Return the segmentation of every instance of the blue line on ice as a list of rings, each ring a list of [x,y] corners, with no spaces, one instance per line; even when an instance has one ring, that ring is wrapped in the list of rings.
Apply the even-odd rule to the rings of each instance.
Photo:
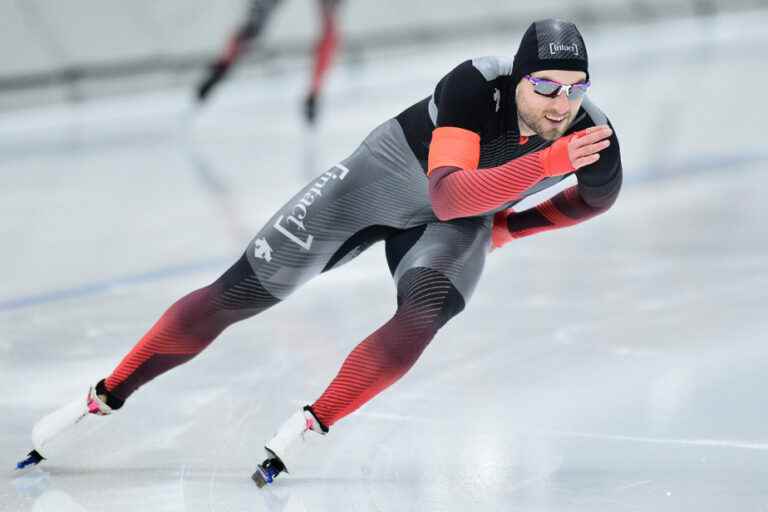
[[[0,312],[4,312],[98,294],[106,292],[116,287],[148,283],[179,276],[183,276],[221,268],[228,262],[223,259],[213,259],[165,267],[133,275],[115,277],[83,284],[78,286],[31,295],[18,297],[0,301]]]

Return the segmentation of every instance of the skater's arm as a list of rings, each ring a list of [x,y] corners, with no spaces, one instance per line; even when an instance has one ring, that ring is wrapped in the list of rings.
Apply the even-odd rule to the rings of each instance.
[[[605,138],[612,134],[607,127],[593,127],[562,137],[546,148],[514,159],[502,165],[490,168],[479,168],[480,136],[466,129],[450,127],[440,127],[434,130],[429,153],[429,191],[433,209],[438,218],[443,220],[487,214],[512,201],[518,200],[531,187],[546,177],[564,175],[595,162],[599,159],[598,152],[608,147],[609,143]]]
[[[532,208],[519,212],[509,209],[499,212],[494,216],[493,235],[493,245],[496,249],[515,239],[555,229],[571,226],[585,221],[608,210],[617,199],[622,183],[622,169],[618,141],[614,134],[611,138],[611,146],[601,153],[600,161],[585,168],[576,174],[579,184],[567,189],[548,200]]]

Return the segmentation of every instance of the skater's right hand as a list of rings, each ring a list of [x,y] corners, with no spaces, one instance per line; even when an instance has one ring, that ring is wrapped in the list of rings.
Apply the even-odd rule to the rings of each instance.
[[[570,173],[583,167],[594,163],[599,160],[599,152],[607,148],[610,144],[609,138],[613,133],[610,127],[606,125],[599,125],[582,130],[556,140],[549,148],[542,150],[542,157],[545,174],[549,176],[558,176]]]

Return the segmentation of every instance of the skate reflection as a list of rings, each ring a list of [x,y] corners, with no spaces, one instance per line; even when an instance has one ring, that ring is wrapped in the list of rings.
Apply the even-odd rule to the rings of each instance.
[[[53,511],[60,512],[87,512],[87,509],[78,503],[67,493],[58,489],[51,489],[51,479],[49,473],[39,468],[36,468],[21,476],[13,480],[13,484],[17,493],[20,497],[31,498],[35,498],[30,509],[33,512]]]
[[[266,488],[259,490],[266,510],[273,512],[304,512],[308,510],[299,494],[293,490]]]
[[[32,512],[54,511],[59,512],[87,512],[87,509],[73,500],[71,496],[60,490],[49,490],[37,498],[32,508]]]
[[[23,475],[13,479],[13,484],[17,494],[22,497],[28,497],[32,498],[41,496],[50,486],[50,475],[39,467],[26,471]]]

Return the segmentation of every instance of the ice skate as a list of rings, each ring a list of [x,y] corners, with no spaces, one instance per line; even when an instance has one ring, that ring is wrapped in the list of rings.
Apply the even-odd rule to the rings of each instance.
[[[296,461],[296,453],[298,448],[308,432],[313,432],[323,435],[329,430],[318,421],[308,405],[295,413],[283,424],[275,435],[265,445],[267,457],[257,468],[252,477],[259,489],[272,482],[282,472],[288,472],[287,465],[293,466]]]
[[[34,425],[32,433],[33,450],[29,452],[26,458],[16,464],[17,470],[36,465],[45,460],[48,452],[48,444],[68,429],[83,421],[87,417],[92,415],[103,416],[111,414],[113,410],[123,405],[121,401],[109,395],[102,380],[94,387],[90,388],[85,397],[72,402],[45,416]]]

